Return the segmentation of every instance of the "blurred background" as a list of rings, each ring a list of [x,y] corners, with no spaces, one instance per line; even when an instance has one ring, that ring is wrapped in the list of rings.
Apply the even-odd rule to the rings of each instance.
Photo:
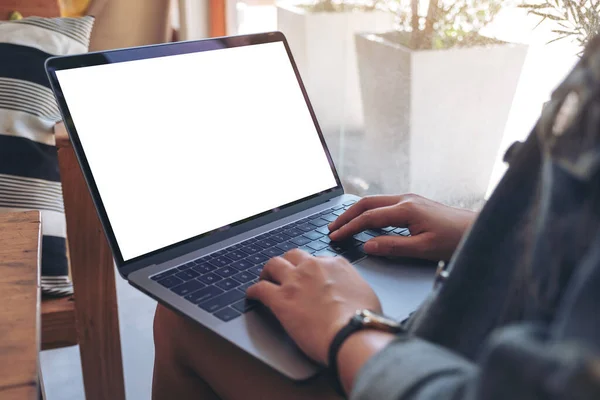
[[[589,35],[584,22],[568,11],[573,5],[580,7],[585,1],[534,2],[475,0],[429,0],[351,1],[327,0],[312,2],[257,0],[225,0],[223,16],[226,34],[240,34],[273,30],[282,31],[288,39],[317,116],[347,191],[358,194],[415,192],[449,204],[477,209],[496,186],[504,171],[501,157],[510,144],[527,136],[556,86],[577,61],[582,45]],[[181,38],[194,39],[210,34],[207,16],[198,11],[201,1],[172,2],[172,22],[179,30]]]

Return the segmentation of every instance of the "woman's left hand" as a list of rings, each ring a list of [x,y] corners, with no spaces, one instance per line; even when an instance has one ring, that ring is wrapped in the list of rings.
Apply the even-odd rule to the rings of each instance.
[[[358,309],[367,309],[380,313],[381,305],[375,293],[352,265],[342,257],[330,258],[314,257],[300,250],[292,250],[283,256],[271,259],[265,266],[261,275],[261,281],[247,289],[247,296],[261,302],[271,310],[297,345],[313,360],[326,365],[329,347],[334,337],[349,321]]]

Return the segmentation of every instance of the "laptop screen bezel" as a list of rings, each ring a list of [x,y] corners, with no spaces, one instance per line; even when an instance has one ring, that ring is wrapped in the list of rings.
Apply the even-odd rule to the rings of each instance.
[[[46,62],[46,70],[74,149],[100,220],[102,224],[120,274],[126,277],[129,273],[149,265],[157,264],[212,244],[316,205],[343,194],[341,182],[303,83],[287,42],[283,34],[279,32],[269,32],[260,34],[244,35],[148,46],[90,53],[72,56],[49,58]],[[184,240],[128,260],[124,260],[84,151],[57,78],[56,71],[99,65],[132,61],[177,55],[268,43],[282,42],[287,53],[311,116],[336,182],[335,187],[306,197],[234,223]]]

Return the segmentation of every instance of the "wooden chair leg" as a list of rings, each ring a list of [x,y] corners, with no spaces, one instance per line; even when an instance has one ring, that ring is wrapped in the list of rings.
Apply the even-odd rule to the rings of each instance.
[[[73,150],[71,147],[59,147],[59,162],[66,215],[71,267],[75,297],[75,312],[85,391],[87,400],[103,399],[124,400],[125,395],[116,292],[113,258]]]

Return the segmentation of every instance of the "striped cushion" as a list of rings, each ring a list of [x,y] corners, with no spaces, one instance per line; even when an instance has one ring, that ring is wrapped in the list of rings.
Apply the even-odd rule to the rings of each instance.
[[[40,210],[42,215],[42,289],[46,294],[72,294],[72,285],[68,277],[68,265],[66,253],[66,228],[62,195],[53,128],[60,116],[44,70],[44,62],[49,56],[81,53],[87,51],[94,17],[49,19],[36,17],[30,17],[21,20],[0,22],[0,212],[34,209]]]

